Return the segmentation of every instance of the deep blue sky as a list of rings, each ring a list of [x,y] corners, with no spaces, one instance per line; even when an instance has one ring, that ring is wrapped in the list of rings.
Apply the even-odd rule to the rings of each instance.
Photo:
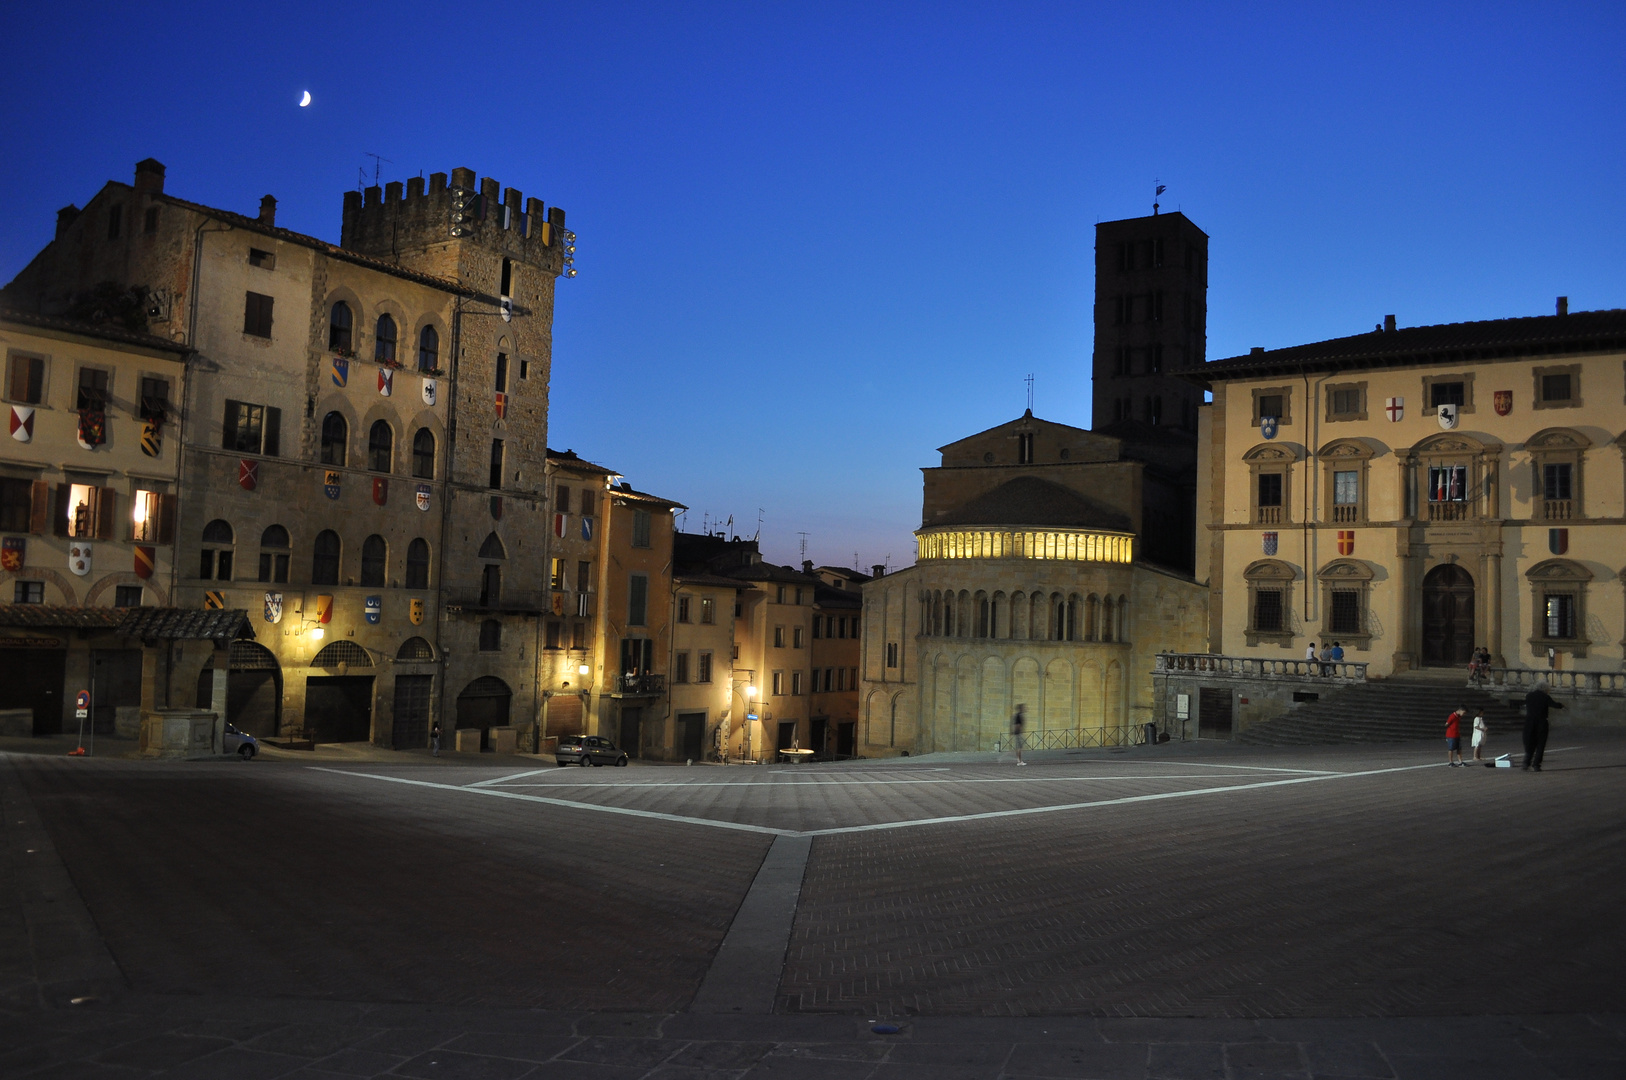
[[[766,556],[793,562],[802,530],[817,562],[912,562],[922,467],[937,463],[934,448],[1020,414],[1032,371],[1040,416],[1088,427],[1094,222],[1149,213],[1153,182],[1211,236],[1208,358],[1362,332],[1391,312],[1405,325],[1548,313],[1560,293],[1577,309],[1626,306],[1626,4],[976,4],[400,4],[386,5],[9,4],[0,19],[9,47],[0,74],[7,165],[0,173],[0,280],[8,280],[51,235],[55,212],[152,155],[166,164],[170,193],[251,214],[267,191],[279,198],[279,224],[337,241],[341,199],[372,151],[389,158],[384,181],[466,165],[566,209],[579,238],[579,278],[559,284],[549,442],[617,468],[639,487],[688,503],[691,531],[707,512],[754,532],[760,508]]]

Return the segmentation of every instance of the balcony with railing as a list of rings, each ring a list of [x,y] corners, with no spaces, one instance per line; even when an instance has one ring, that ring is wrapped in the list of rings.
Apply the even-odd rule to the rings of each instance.
[[[664,693],[666,689],[666,676],[658,674],[620,674],[616,680],[614,693],[621,696],[656,696]]]
[[[1282,506],[1277,506],[1259,506],[1256,510],[1256,524],[1269,525],[1276,525],[1282,522]]]
[[[1335,504],[1332,508],[1332,522],[1343,524],[1359,522],[1359,506],[1351,504]]]
[[[1474,517],[1473,506],[1470,502],[1463,500],[1431,501],[1427,503],[1428,521],[1466,521]]]
[[[1542,500],[1542,516],[1544,520],[1553,521],[1570,521],[1574,515],[1574,499],[1555,499],[1549,498]]]
[[[1203,678],[1227,678],[1314,682],[1320,684],[1366,682],[1368,666],[1366,662],[1330,661],[1207,654],[1158,653],[1155,660],[1154,675],[1194,675]]]

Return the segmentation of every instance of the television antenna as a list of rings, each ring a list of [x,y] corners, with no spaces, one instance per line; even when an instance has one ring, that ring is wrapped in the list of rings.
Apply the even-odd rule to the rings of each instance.
[[[395,163],[390,159],[385,159],[376,153],[368,152],[364,152],[363,156],[374,158],[374,167],[373,186],[377,187],[381,174],[381,163]],[[365,174],[363,169],[363,178]]]
[[[1034,382],[1035,378],[1033,373],[1029,373],[1024,380],[1026,387],[1027,411],[1031,413],[1034,402]]]

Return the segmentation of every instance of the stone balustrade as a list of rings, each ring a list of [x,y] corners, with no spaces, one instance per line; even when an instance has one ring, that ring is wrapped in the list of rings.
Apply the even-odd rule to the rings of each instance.
[[[1479,677],[1469,677],[1467,686],[1493,692],[1510,691],[1527,691],[1539,684],[1546,684],[1552,693],[1626,697],[1626,672],[1601,672],[1489,667]]]
[[[1215,654],[1161,653],[1156,656],[1154,674],[1192,674],[1206,678],[1221,677],[1326,683],[1358,683],[1366,681],[1368,664],[1364,662],[1230,656]]]

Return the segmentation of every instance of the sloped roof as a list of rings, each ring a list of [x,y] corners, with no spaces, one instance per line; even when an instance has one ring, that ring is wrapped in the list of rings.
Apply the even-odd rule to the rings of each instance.
[[[1109,438],[1084,429],[1058,422],[1035,417],[1030,408],[1020,417],[1000,423],[982,431],[961,438],[938,448],[939,453],[946,453],[963,444],[1006,429],[1021,425],[1028,428],[1042,427],[1052,429],[1059,429],[1074,433],[1080,436],[1101,439]]]
[[[0,308],[0,321],[42,329],[59,331],[162,351],[184,356],[193,351],[188,345],[147,333],[109,326],[92,324],[57,316],[39,314],[8,308]]]
[[[41,604],[0,604],[0,626],[37,628],[114,629],[125,618],[125,610],[116,608],[73,607]]]
[[[1028,526],[1082,528],[1129,533],[1134,530],[1128,516],[1058,484],[1035,477],[1028,476],[1013,479],[949,511],[935,520],[923,523],[923,529],[951,526]]]
[[[123,609],[124,618],[117,631],[124,636],[175,640],[229,640],[254,636],[248,624],[246,609],[232,609],[146,608]]]
[[[1434,325],[1373,332],[1217,360],[1178,375],[1205,386],[1223,380],[1275,375],[1287,371],[1383,367],[1427,363],[1461,363],[1521,356],[1535,356],[1626,349],[1626,308],[1565,314]]]

